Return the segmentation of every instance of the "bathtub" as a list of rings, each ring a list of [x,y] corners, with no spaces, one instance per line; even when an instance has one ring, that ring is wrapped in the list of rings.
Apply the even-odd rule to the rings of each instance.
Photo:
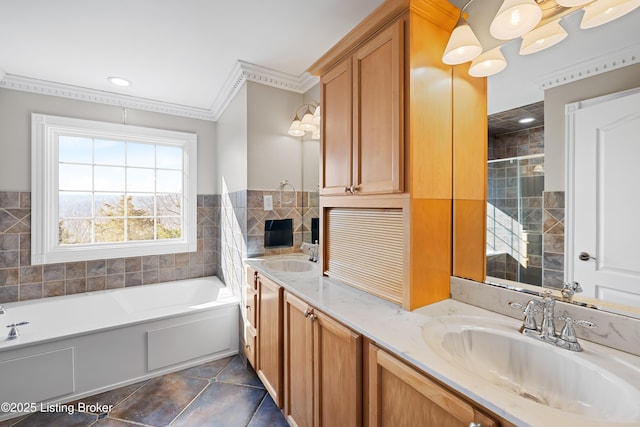
[[[21,412],[29,412],[43,403],[52,404],[69,401],[238,353],[238,338],[239,310],[238,301],[216,276],[157,284],[5,304],[6,314],[0,314],[0,324],[6,325],[26,321],[30,324],[19,327],[20,337],[14,340],[0,339],[0,403],[9,402],[13,407],[3,406],[0,411],[0,419],[10,418]],[[1,332],[8,334],[8,327]]]

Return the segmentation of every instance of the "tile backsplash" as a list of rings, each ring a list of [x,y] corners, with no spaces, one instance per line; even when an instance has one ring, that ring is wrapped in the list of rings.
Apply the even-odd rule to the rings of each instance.
[[[31,194],[27,192],[0,192],[0,303],[4,303],[132,286],[144,285],[175,280],[216,275],[218,268],[220,197],[216,195],[197,195],[197,252],[97,260],[78,262],[43,265],[31,265],[30,247],[31,243]]]

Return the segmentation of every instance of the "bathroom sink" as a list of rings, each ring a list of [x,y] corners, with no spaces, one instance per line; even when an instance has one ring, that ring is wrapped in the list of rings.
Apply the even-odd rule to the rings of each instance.
[[[426,324],[423,328],[423,338],[432,350],[449,363],[485,380],[504,392],[515,394],[526,400],[591,420],[626,423],[640,421],[640,391],[635,383],[639,377],[637,368],[629,366],[616,366],[615,373],[609,369],[616,361],[605,357],[601,360],[595,355],[564,350],[519,334],[513,323],[470,316],[447,316]],[[601,365],[598,361],[604,361],[607,365]]]
[[[298,258],[279,258],[275,259],[268,259],[262,262],[262,265],[266,268],[274,271],[285,272],[311,272],[314,268],[314,264],[306,259]]]

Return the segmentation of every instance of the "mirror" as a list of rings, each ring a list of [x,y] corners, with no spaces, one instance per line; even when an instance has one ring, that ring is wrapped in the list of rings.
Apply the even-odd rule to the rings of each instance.
[[[514,116],[522,117],[523,110],[537,119],[530,124],[500,131],[490,130],[487,194],[487,283],[505,282],[518,288],[539,292],[542,286],[560,290],[565,279],[565,264],[564,241],[569,238],[565,234],[565,201],[568,197],[565,185],[565,105],[571,103],[629,89],[640,86],[640,66],[636,64],[639,39],[629,40],[628,34],[637,34],[634,30],[640,23],[640,8],[619,19],[597,28],[582,31],[579,27],[583,12],[578,10],[562,18],[561,23],[569,35],[563,42],[545,51],[526,56],[519,56],[519,38],[502,46],[508,64],[506,70],[488,78],[488,106],[490,127],[503,126]],[[480,7],[474,4],[467,8],[469,25],[483,25],[487,28],[501,1],[491,1],[474,17]],[[640,317],[640,307],[630,308],[576,294],[574,302],[593,305],[604,310]],[[619,66],[626,54],[635,59],[626,63],[630,66]],[[480,33],[476,33],[486,49],[497,45],[486,45]],[[467,1],[450,0],[459,8]],[[602,73],[604,64],[613,70]],[[503,276],[501,280],[492,279],[490,275]]]
[[[302,175],[303,193],[302,204],[303,242],[312,243],[319,240],[319,203],[320,149],[320,141],[312,139],[309,134],[302,139]],[[309,90],[304,96],[304,102],[307,103],[311,100],[320,100],[320,88],[319,84]]]

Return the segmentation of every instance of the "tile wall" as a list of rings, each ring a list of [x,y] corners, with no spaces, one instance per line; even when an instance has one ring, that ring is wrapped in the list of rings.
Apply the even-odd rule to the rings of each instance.
[[[543,221],[544,233],[543,238],[544,244],[543,261],[544,269],[543,278],[545,287],[550,287],[558,289],[562,289],[564,278],[564,250],[565,228],[565,191],[544,192],[544,204]]]
[[[197,252],[150,256],[95,260],[91,261],[32,266],[30,261],[31,229],[31,196],[29,192],[0,192],[0,303],[4,303],[132,286],[144,285],[168,281],[216,275],[218,270],[220,197],[215,195],[198,195],[197,222]]]

